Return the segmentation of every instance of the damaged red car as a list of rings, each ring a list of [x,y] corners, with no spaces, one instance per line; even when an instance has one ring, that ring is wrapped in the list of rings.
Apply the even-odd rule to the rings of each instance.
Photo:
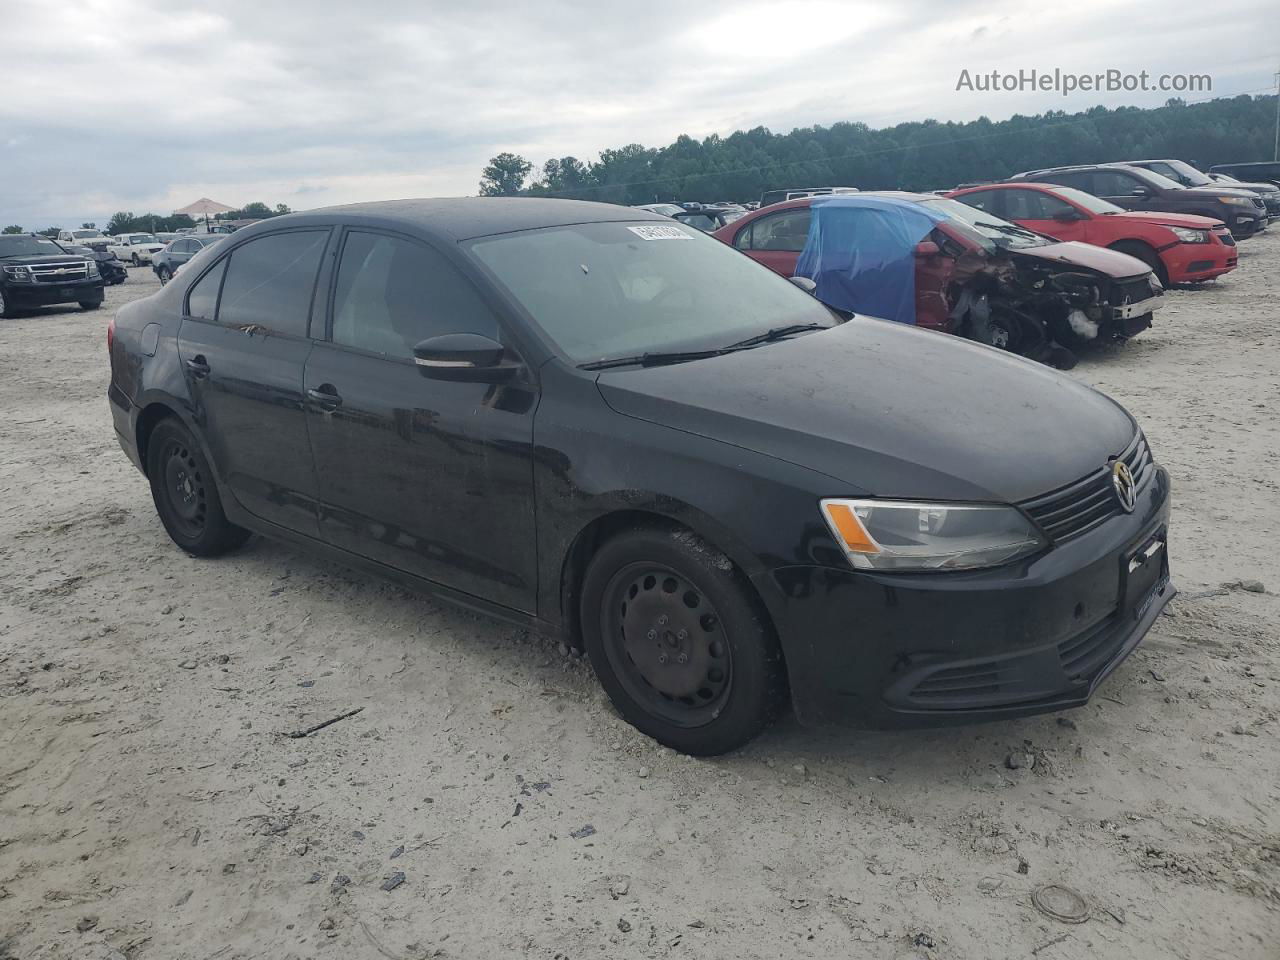
[[[1115,250],[1144,261],[1164,285],[1202,282],[1219,277],[1237,268],[1236,242],[1224,222],[1198,215],[1128,210],[1075,188],[1035,183],[1000,183],[961,189],[946,196],[1060,241],[1078,241]]]
[[[1076,242],[1062,243],[952,199],[929,194],[887,192],[797,199],[756,211],[715,232],[714,236],[786,277],[806,277],[815,284],[814,294],[827,305],[844,312],[875,316],[962,336],[1064,368],[1075,365],[1073,349],[1091,341],[1123,340],[1149,328],[1164,288],[1150,266],[1126,254]]]

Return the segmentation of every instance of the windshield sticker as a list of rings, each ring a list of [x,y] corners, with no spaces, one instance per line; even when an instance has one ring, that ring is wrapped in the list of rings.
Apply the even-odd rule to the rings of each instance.
[[[631,226],[627,228],[642,239],[647,241],[660,240],[690,240],[694,238],[677,227],[664,225],[646,225],[642,226]]]

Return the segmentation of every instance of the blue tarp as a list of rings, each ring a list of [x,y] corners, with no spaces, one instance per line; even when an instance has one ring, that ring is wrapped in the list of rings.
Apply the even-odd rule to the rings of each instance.
[[[814,199],[807,241],[798,259],[795,275],[811,278],[817,285],[815,295],[823,302],[838,309],[912,324],[916,323],[914,246],[927,237],[936,223],[948,218],[918,203],[897,198],[851,195]]]

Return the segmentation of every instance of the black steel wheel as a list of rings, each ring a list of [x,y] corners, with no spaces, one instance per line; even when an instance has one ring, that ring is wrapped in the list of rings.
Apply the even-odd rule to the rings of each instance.
[[[588,566],[581,591],[581,623],[586,650],[601,682],[618,711],[638,729],[666,745],[690,754],[713,755],[733,750],[754,737],[771,722],[785,698],[785,670],[774,630],[750,586],[724,554],[684,528],[656,526],[630,529],[602,544]]]
[[[687,577],[665,565],[639,562],[621,568],[606,587],[603,617],[604,648],[613,669],[632,698],[645,704],[651,712],[680,727],[695,727],[713,721],[729,695],[732,682],[732,656],[721,617],[708,596]]]
[[[147,440],[147,471],[157,512],[166,530],[177,545],[191,554],[206,556],[221,554],[241,545],[249,537],[249,532],[230,523],[225,517],[213,474],[192,434],[177,419],[167,419],[157,425]]]

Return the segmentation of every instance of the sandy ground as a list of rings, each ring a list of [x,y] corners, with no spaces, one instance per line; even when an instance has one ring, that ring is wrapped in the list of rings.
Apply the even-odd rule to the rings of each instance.
[[[146,485],[116,446],[107,412],[104,331],[113,307],[155,289],[148,270],[136,270],[99,313],[62,310],[0,323],[0,958],[183,958],[665,957],[1216,958],[1280,958],[1280,569],[1275,542],[1280,533],[1280,231],[1243,245],[1240,271],[1204,289],[1171,291],[1152,332],[1086,359],[1073,374],[1110,392],[1135,411],[1176,483],[1171,553],[1181,596],[1091,705],[1070,715],[927,733],[810,732],[789,719],[738,755],[706,762],[677,756],[630,730],[607,705],[587,665],[545,640],[260,539],[221,561],[191,560],[170,544],[154,514]],[[1038,911],[1032,893],[1054,883],[1085,897],[1089,920],[1068,925]],[[357,708],[363,711],[302,740],[285,734]],[[1267,593],[1219,585],[1258,579]]]

